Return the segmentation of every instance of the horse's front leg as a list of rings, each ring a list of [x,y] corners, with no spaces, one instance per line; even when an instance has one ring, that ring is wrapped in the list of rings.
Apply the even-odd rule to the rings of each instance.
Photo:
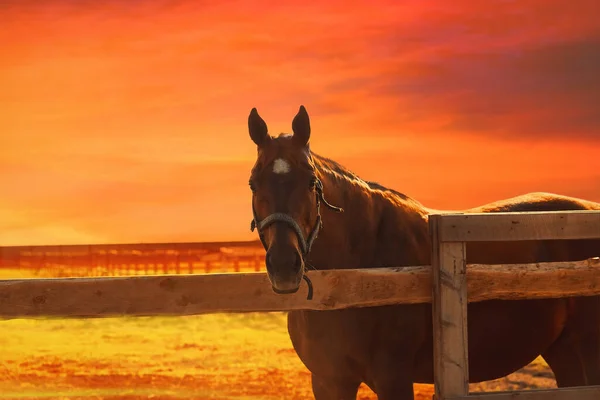
[[[375,383],[374,391],[377,395],[378,400],[414,400],[414,395],[413,382],[402,377],[394,377],[396,378],[383,379],[379,379]]]
[[[356,400],[358,389],[361,383],[361,382],[351,378],[337,377],[326,377],[317,375],[313,373],[312,376],[312,387],[315,400]]]
[[[386,351],[382,349],[374,358],[374,363],[371,370],[372,376],[372,389],[377,395],[378,400],[414,400],[413,378],[415,374],[413,360],[416,356],[408,351],[403,351],[397,350],[393,352],[389,350],[391,346]],[[416,344],[413,348],[418,348]]]

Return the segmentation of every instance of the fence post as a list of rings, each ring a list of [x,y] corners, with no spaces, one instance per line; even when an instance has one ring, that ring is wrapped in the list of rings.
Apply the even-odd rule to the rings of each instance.
[[[432,299],[435,399],[440,400],[445,400],[452,397],[465,396],[469,394],[468,373],[467,303],[466,258],[466,247],[464,242],[441,242],[439,236],[441,220],[439,215],[431,215],[429,218],[432,255],[431,259],[433,288]]]

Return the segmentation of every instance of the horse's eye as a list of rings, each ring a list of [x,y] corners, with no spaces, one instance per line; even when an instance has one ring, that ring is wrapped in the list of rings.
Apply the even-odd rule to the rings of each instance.
[[[312,177],[309,184],[310,189],[314,189],[317,183],[317,179],[316,177]]]

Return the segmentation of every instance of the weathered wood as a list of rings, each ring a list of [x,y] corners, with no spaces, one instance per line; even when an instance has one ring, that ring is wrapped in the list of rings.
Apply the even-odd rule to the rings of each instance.
[[[436,399],[445,400],[454,396],[467,395],[469,390],[468,376],[467,299],[466,247],[464,242],[442,242],[438,241],[441,225],[439,216],[434,216],[430,221],[430,233],[432,237],[432,274],[433,284],[432,303],[434,354],[434,375]]]
[[[596,400],[600,399],[600,386],[593,386],[566,388],[536,390],[518,391],[497,392],[479,393],[473,393],[467,396],[462,396],[452,397],[447,400]]]
[[[478,241],[498,241],[572,239],[589,239],[600,238],[600,211],[571,211],[561,212],[528,212],[453,214],[444,214],[440,224],[439,240],[447,242]]]
[[[115,315],[183,315],[219,312],[280,311],[299,309],[340,309],[357,306],[373,306],[403,303],[424,303],[432,301],[432,272],[430,266],[413,267],[345,270],[308,271],[314,287],[314,300],[306,300],[307,289],[304,283],[298,293],[291,295],[276,295],[271,290],[269,280],[264,272],[214,274],[86,278],[18,279],[0,280],[0,317],[55,316],[92,316],[103,317]],[[600,295],[600,258],[574,262],[495,265],[468,265],[467,282],[470,302],[494,299],[514,299]]]
[[[0,281],[0,316],[7,317],[45,316],[100,317],[123,315],[186,315],[222,312],[281,311],[299,309],[337,309],[346,308],[357,303],[364,306],[392,304],[397,302],[398,294],[406,293],[411,302],[426,302],[430,300],[431,277],[429,267],[409,267],[402,269],[385,269],[334,271],[312,271],[308,273],[312,281],[314,289],[314,300],[307,300],[307,287],[304,281],[298,293],[291,295],[275,295],[265,273],[245,273],[119,277],[6,280]]]
[[[467,264],[467,281],[469,302],[497,299],[508,300],[533,299],[559,297],[600,295],[600,258],[597,257],[581,261],[523,264],[488,265],[482,264]]]

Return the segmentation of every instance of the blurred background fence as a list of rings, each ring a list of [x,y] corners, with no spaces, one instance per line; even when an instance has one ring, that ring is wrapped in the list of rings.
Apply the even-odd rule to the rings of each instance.
[[[62,277],[109,276],[165,274],[178,274],[265,271],[264,258],[264,250],[258,240],[250,242],[221,242],[161,243],[74,245],[22,246],[0,247],[0,276]]]

